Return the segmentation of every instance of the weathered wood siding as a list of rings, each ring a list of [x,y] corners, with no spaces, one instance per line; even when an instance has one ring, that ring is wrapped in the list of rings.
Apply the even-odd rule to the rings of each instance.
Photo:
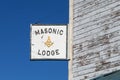
[[[89,80],[96,77],[110,72],[115,71],[120,69],[120,0],[73,0],[73,57],[72,66],[73,80]]]

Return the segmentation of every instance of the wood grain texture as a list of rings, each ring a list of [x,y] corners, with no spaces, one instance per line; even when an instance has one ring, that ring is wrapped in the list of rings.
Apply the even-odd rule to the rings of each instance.
[[[72,66],[73,80],[89,80],[93,78],[97,77],[101,75],[115,71],[120,69],[120,0],[73,0],[73,49]]]

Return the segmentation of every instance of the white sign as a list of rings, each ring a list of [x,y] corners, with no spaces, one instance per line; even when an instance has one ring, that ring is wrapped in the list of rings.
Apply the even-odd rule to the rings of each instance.
[[[35,25],[31,25],[31,60],[44,59],[67,59],[67,25],[43,25],[33,24]]]

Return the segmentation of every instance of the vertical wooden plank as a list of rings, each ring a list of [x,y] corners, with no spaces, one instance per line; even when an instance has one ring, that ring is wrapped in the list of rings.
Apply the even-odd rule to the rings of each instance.
[[[69,0],[69,20],[68,33],[68,52],[69,56],[68,69],[68,80],[73,80],[72,69],[72,55],[73,57],[72,52],[73,52],[72,47],[72,41],[73,43],[72,39],[73,29],[72,30],[73,26],[73,0]]]

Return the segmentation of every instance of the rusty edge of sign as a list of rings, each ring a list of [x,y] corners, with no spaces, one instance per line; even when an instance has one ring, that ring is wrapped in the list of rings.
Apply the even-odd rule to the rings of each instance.
[[[37,23],[33,24],[35,23],[31,24],[31,26],[41,26],[39,25],[44,26],[68,26],[68,24],[43,24],[39,23],[35,24]]]

